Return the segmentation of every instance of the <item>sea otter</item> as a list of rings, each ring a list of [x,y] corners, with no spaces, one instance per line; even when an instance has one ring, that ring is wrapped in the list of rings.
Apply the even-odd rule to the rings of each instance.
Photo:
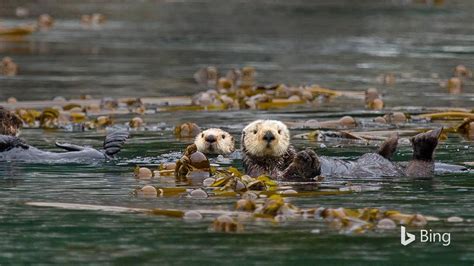
[[[399,176],[422,177],[431,177],[434,172],[434,166],[433,153],[437,145],[439,135],[443,129],[438,129],[417,135],[411,139],[414,152],[412,161],[406,166],[389,161],[396,150],[398,141],[398,135],[393,135],[384,142],[376,153],[368,153],[363,155],[355,161],[349,161],[323,156],[318,156],[313,150],[309,149],[297,152],[290,142],[290,134],[286,125],[279,121],[273,120],[258,120],[251,123],[244,128],[242,134],[242,142],[243,162],[246,173],[251,176],[266,174],[274,178],[282,180],[307,180],[320,175],[328,177],[333,176],[362,177],[380,177],[385,176],[394,177]]]
[[[19,161],[39,163],[47,163],[70,162],[87,163],[102,160],[110,159],[120,151],[126,140],[129,136],[129,132],[120,131],[112,132],[106,136],[103,146],[103,150],[97,150],[93,148],[69,144],[56,143],[56,146],[64,149],[68,152],[63,152],[59,153],[46,151],[41,150],[27,144],[21,139],[17,137],[19,133],[22,124],[21,119],[14,114],[0,107],[0,161]]]
[[[221,129],[217,128],[211,128],[202,132],[196,136],[194,143],[197,147],[198,151],[199,151],[205,154],[212,154],[227,155],[231,153],[235,150],[234,138],[227,132]]]

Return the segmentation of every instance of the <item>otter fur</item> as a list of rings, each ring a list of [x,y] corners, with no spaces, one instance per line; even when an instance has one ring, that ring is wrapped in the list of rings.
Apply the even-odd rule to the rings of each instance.
[[[20,134],[20,130],[23,123],[21,119],[15,114],[11,112],[6,110],[1,106],[0,107],[0,135],[4,135],[17,136]]]
[[[18,161],[40,163],[76,162],[81,163],[88,163],[100,160],[110,159],[120,151],[126,140],[129,136],[129,133],[124,131],[116,131],[107,135],[103,144],[103,150],[99,150],[89,147],[84,147],[72,144],[60,143],[56,142],[56,146],[67,151],[65,152],[51,152],[41,150],[27,144],[17,136],[19,134],[22,123],[22,120],[14,114],[0,107],[0,161]]]
[[[419,134],[411,139],[414,152],[414,156],[407,167],[390,161],[397,148],[399,135],[394,134],[384,142],[376,153],[368,153],[363,155],[355,161],[350,161],[324,156],[318,156],[313,150],[309,149],[297,152],[290,142],[290,134],[286,125],[279,121],[273,120],[258,120],[249,124],[243,129],[242,136],[243,165],[246,173],[251,176],[258,176],[264,174],[280,180],[308,180],[319,175],[328,176],[371,177],[380,177],[385,176],[394,177],[399,176],[422,177],[431,177],[434,172],[434,166],[433,153],[437,145],[441,129]]]
[[[227,132],[221,129],[217,128],[211,128],[202,132],[196,136],[194,143],[197,147],[197,150],[205,154],[213,154],[226,155],[230,154],[235,151],[235,142],[234,137]]]
[[[257,176],[265,174],[278,179],[290,179],[296,176],[311,178],[317,176],[321,168],[316,161],[308,157],[317,156],[313,151],[301,152],[297,153],[294,147],[290,143],[290,133],[286,125],[279,121],[275,120],[258,120],[249,124],[243,129],[241,142],[243,155],[243,164],[246,174],[253,176]]]

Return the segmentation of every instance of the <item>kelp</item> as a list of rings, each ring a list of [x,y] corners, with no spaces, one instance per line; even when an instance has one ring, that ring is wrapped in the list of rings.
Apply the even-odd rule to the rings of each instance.
[[[212,228],[214,232],[233,233],[239,233],[244,231],[244,227],[243,226],[238,220],[231,217],[227,215],[221,215],[214,220],[212,224]]]
[[[342,233],[359,234],[375,230],[385,230],[396,229],[398,225],[403,225],[411,227],[424,227],[431,221],[441,221],[439,217],[426,216],[417,213],[413,214],[403,213],[396,210],[387,210],[379,208],[328,208],[322,207],[302,209],[288,202],[282,197],[278,195],[273,195],[267,198],[257,199],[245,198],[237,200],[234,211],[210,210],[190,210],[155,208],[151,209],[96,205],[49,202],[26,202],[26,205],[37,207],[45,207],[78,210],[123,213],[138,213],[162,216],[189,220],[185,214],[193,212],[195,215],[187,215],[202,219],[202,214],[216,216],[211,225],[211,229],[216,232],[242,232],[244,228],[243,223],[255,221],[283,222],[289,219],[303,222],[311,218],[324,221],[330,228],[337,229]],[[445,220],[451,222],[462,222],[465,220],[460,217],[450,217]]]
[[[262,102],[256,103],[256,109],[263,110],[274,109],[283,108],[287,107],[291,105],[302,104],[306,103],[305,102],[301,100],[283,99],[273,99],[272,101],[268,102]]]
[[[378,123],[391,124],[397,125],[400,124],[406,123],[410,117],[410,115],[402,112],[391,112],[393,113],[388,113],[382,116],[376,117],[373,121]]]
[[[458,125],[453,128],[453,131],[460,134],[464,136],[468,139],[470,140],[474,140],[474,118],[466,118],[462,123]]]
[[[345,128],[343,129],[353,128],[357,126],[357,121],[351,116],[344,116],[339,119],[335,120],[320,121],[311,119],[310,120],[306,120],[302,122],[298,121],[294,122],[288,122],[286,123],[290,128],[294,128],[317,129],[340,129]]]
[[[397,111],[402,112],[406,114],[416,115],[417,114],[430,113],[451,112],[466,112],[468,113],[473,111],[473,109],[471,108],[455,107],[446,107],[440,106],[436,107],[414,106],[398,106],[396,107],[392,107],[391,110],[393,111]]]
[[[188,106],[183,106],[168,108],[164,110],[215,110],[238,109],[256,109],[263,110],[279,108],[284,108],[291,105],[299,105],[312,102],[319,99],[330,99],[335,97],[344,96],[355,98],[360,98],[362,93],[341,91],[325,88],[318,85],[302,86],[288,86],[284,84],[271,84],[267,85],[257,84],[255,80],[256,69],[252,67],[244,67],[241,69],[233,69],[229,71],[225,77],[220,77],[216,67],[210,66],[206,68],[202,68],[195,73],[194,77],[196,81],[204,90],[196,94],[192,98],[192,104]]]
[[[339,91],[332,89],[324,88],[319,86],[313,85],[308,88],[309,91],[318,96],[321,95],[332,97],[336,97],[346,95],[352,95],[353,92],[347,92]]]
[[[254,197],[268,197],[274,195],[279,195],[283,197],[306,197],[330,195],[340,195],[359,192],[363,189],[358,186],[354,186],[347,182],[342,182],[339,184],[322,184],[323,177],[319,177],[316,181],[306,182],[279,182],[266,175],[262,175],[257,177],[252,177],[242,174],[236,167],[218,168],[209,168],[207,163],[204,168],[200,169],[186,161],[194,156],[185,155],[183,160],[175,165],[182,168],[177,172],[174,164],[161,164],[159,170],[153,172],[145,167],[136,167],[134,172],[137,178],[150,179],[154,176],[166,177],[171,176],[171,172],[175,173],[175,184],[184,187],[180,188],[154,186],[157,191],[157,196],[184,196],[188,195],[194,198],[192,188],[201,187],[206,194],[206,197],[235,197],[250,192],[256,195]],[[191,154],[195,154],[195,145],[190,145],[187,149]],[[135,189],[134,195],[139,195],[138,191],[143,188]],[[293,188],[303,189],[303,191],[298,191]],[[192,189],[187,191],[185,187]],[[206,158],[203,154],[201,158]],[[180,175],[176,177],[176,172]]]
[[[231,167],[230,170],[217,170],[214,176],[216,177],[215,182],[209,186],[215,188],[219,191],[224,191],[245,192],[250,190],[255,191],[272,191],[276,190],[278,186],[277,182],[273,180],[267,176],[260,176],[256,178],[253,178],[247,175],[243,175],[235,168]]]
[[[333,190],[311,191],[298,191],[286,189],[276,189],[272,191],[256,190],[247,190],[235,191],[231,189],[225,190],[221,188],[214,189],[212,188],[205,188],[204,190],[209,197],[237,197],[243,195],[247,192],[254,193],[256,197],[268,197],[274,195],[278,195],[285,198],[290,197],[315,197],[322,196],[345,195],[353,193],[354,191],[349,189],[347,190]],[[169,187],[153,186],[157,192],[156,191],[156,196],[161,197],[180,197],[190,195],[190,189],[186,187]],[[136,195],[150,196],[150,194],[144,195],[141,191],[144,187],[138,188],[133,191],[133,194]]]
[[[78,108],[82,110],[83,107],[79,104],[75,103],[71,102],[73,103],[69,103],[65,105],[62,108],[64,109],[62,110],[69,111],[75,108]]]
[[[32,33],[36,30],[36,27],[32,25],[21,25],[23,26],[19,26],[8,28],[0,28],[0,37],[20,37],[31,34]]]
[[[82,109],[86,109],[91,106],[98,110],[100,115],[126,114],[131,113],[137,113],[141,114],[143,112],[142,107],[146,110],[155,111],[162,107],[185,106],[191,105],[191,98],[186,96],[176,96],[174,97],[154,97],[132,98],[115,98],[92,99],[89,97],[85,97],[81,99],[74,99],[66,100],[62,97],[52,100],[30,101],[0,102],[0,105],[10,109],[36,109],[40,110],[53,107],[59,107],[68,109],[70,106],[79,107]]]
[[[141,167],[137,165],[134,169],[134,174],[136,178],[141,179],[151,179],[153,176],[154,178],[154,172],[148,168],[145,167]]]
[[[221,104],[222,105],[210,105],[206,106],[192,105],[172,106],[166,107],[162,107],[158,108],[159,111],[166,112],[186,111],[216,111],[225,110],[227,109],[225,105]]]
[[[457,112],[451,111],[453,112],[445,112],[431,113],[416,115],[412,116],[413,119],[419,119],[438,120],[461,120],[466,118],[473,119],[474,119],[474,113],[464,112]]]
[[[198,135],[201,131],[201,129],[197,124],[190,122],[186,122],[176,126],[174,130],[174,134],[179,138],[193,138]]]
[[[163,187],[157,186],[147,185],[142,187],[134,189],[132,193],[132,195],[136,196],[155,197],[178,197],[186,195],[189,189],[185,187]],[[152,193],[144,191],[147,187],[153,187],[156,192]]]
[[[171,217],[176,218],[183,218],[185,212],[180,210],[166,209],[155,208],[153,209],[149,210],[150,214],[155,215]]]
[[[141,128],[144,124],[144,122],[142,118],[140,117],[135,117],[131,119],[128,124],[130,128],[135,128],[133,129]]]
[[[41,114],[39,118],[40,126],[43,128],[55,128],[59,127],[60,119],[60,112],[56,109],[50,108],[46,108]]]
[[[176,162],[175,173],[176,180],[179,182],[183,182],[192,181],[191,178],[196,177],[197,172],[201,178],[200,183],[205,178],[210,176],[211,170],[210,163],[208,159],[203,153],[198,151],[195,144],[190,144],[186,149],[182,157]]]
[[[356,140],[366,142],[370,139],[370,140],[374,140],[376,138],[367,136],[362,137],[350,132],[344,131],[332,131],[316,130],[311,132],[303,134],[297,135],[296,134],[295,138],[299,138],[306,139],[314,141],[325,141],[331,139],[339,139]],[[380,138],[376,139],[380,141]]]
[[[370,88],[365,91],[365,105],[367,109],[375,110],[379,110],[383,109],[384,105],[384,103],[381,97],[381,96],[376,88]]]
[[[70,115],[70,119],[72,123],[82,123],[86,121],[87,119],[87,115],[85,113],[81,112],[72,112]]]
[[[50,108],[45,108],[42,112],[35,109],[16,109],[16,113],[22,120],[25,126],[31,127],[54,128],[64,127],[70,124],[78,124],[88,129],[103,128],[113,124],[113,120],[108,116],[100,116],[90,121],[86,113],[76,104],[70,104],[65,106],[66,110],[62,110],[58,107]]]
[[[41,112],[33,109],[17,109],[16,112],[17,115],[22,119],[24,124],[30,127],[38,126],[37,125],[37,120],[38,122],[41,115]],[[39,121],[38,124],[39,126]]]
[[[280,191],[282,190],[278,191],[263,191],[258,194],[262,195],[266,195],[268,196],[275,195],[279,195],[282,197],[305,197],[326,196],[353,194],[353,191],[347,190],[346,191],[342,190],[335,190],[315,191],[305,191],[303,192],[299,191],[296,193],[286,193],[286,191]]]
[[[311,217],[320,218],[327,222],[332,227],[347,233],[362,233],[376,228],[381,229],[394,229],[396,224],[400,224],[408,226],[422,227],[427,224],[428,219],[420,214],[407,214],[392,210],[384,210],[376,208],[363,208],[359,209],[341,208],[325,208],[301,209],[287,202],[280,195],[273,195],[265,199],[254,200],[246,199],[238,200],[235,206],[236,210],[251,212],[254,219],[266,219],[274,221],[284,221],[288,219],[296,219],[300,217]],[[435,220],[435,217],[430,217],[429,220]]]

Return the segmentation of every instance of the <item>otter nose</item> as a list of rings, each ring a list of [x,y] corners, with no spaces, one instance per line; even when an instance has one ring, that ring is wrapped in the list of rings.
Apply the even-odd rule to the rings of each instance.
[[[264,135],[263,138],[265,141],[270,142],[274,140],[275,140],[275,136],[274,135],[271,131],[267,131]]]
[[[207,141],[205,142],[213,143],[217,141],[217,138],[213,135],[208,135],[209,136],[206,136],[205,140]]]

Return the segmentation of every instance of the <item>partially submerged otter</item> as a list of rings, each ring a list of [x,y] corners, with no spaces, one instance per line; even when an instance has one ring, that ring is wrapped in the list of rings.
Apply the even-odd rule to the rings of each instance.
[[[434,130],[430,132],[419,134],[411,139],[414,152],[412,161],[405,167],[390,161],[391,157],[396,150],[398,141],[398,135],[394,135],[382,144],[377,153],[371,153],[365,154],[355,161],[347,161],[324,156],[318,156],[313,150],[309,149],[297,152],[290,142],[290,134],[286,125],[279,121],[273,120],[258,120],[249,124],[243,130],[242,139],[243,162],[246,173],[252,176],[267,174],[275,178],[285,180],[308,179],[321,175],[328,176],[373,177],[390,176],[431,177],[434,172],[434,166],[433,153],[437,145],[441,129]]]
[[[235,150],[234,138],[227,132],[223,130],[216,128],[212,128],[204,131],[197,135],[195,139],[194,143],[197,147],[197,150],[203,153],[208,154],[214,154],[227,155],[231,153]]]
[[[0,161],[21,161],[39,163],[47,163],[70,162],[87,163],[102,160],[110,159],[120,151],[126,140],[129,136],[129,132],[120,131],[112,132],[106,136],[103,146],[103,150],[97,150],[90,147],[86,147],[70,144],[66,144],[56,143],[56,146],[64,149],[68,152],[52,152],[40,150],[27,144],[21,139],[17,137],[22,123],[20,119],[16,115],[0,107]]]

